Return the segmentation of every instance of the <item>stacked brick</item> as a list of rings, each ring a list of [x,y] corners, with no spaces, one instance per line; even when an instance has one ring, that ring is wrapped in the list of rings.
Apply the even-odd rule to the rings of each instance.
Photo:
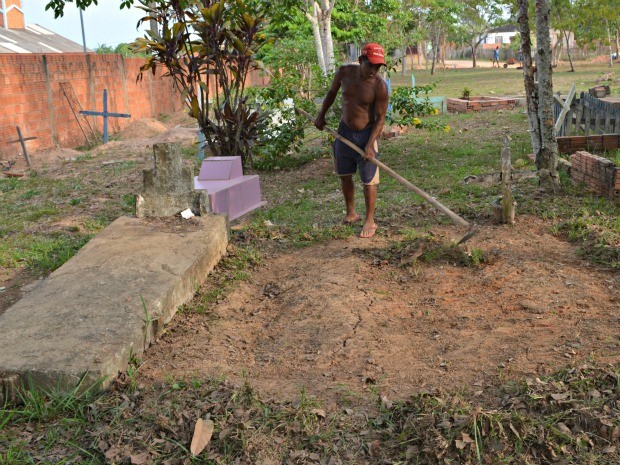
[[[606,134],[602,135],[557,137],[558,149],[561,154],[571,154],[579,150],[601,151],[602,150],[614,150],[620,148],[620,134]]]
[[[620,170],[618,166],[610,160],[590,153],[585,151],[579,151],[571,155],[571,179],[575,182],[584,184],[595,193],[603,196],[614,197],[620,192]]]
[[[470,97],[469,100],[454,98],[447,98],[447,109],[449,112],[462,113],[468,113],[480,111],[494,111],[502,109],[511,109],[515,107],[516,103],[515,99],[496,97]]]

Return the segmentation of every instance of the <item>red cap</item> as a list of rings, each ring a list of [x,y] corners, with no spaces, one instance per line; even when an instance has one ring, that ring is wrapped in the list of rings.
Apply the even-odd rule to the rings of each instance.
[[[363,47],[361,52],[362,56],[367,57],[370,63],[375,64],[386,65],[384,60],[385,56],[385,52],[383,48],[379,44],[375,43],[368,43]]]

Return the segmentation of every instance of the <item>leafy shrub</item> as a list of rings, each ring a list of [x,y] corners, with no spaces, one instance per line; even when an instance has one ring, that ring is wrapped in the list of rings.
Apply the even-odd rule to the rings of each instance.
[[[425,119],[421,119],[420,117],[439,114],[439,110],[434,107],[428,95],[436,85],[434,85],[409,87],[397,87],[392,93],[390,97],[390,102],[392,106],[392,112],[388,115],[387,120],[389,124],[397,124],[400,126],[413,126],[417,128],[421,128],[433,130],[441,130],[450,131],[450,128],[437,120]]]
[[[304,130],[310,123],[305,117],[296,113],[294,108],[302,108],[312,114],[317,111],[315,105],[308,100],[300,97],[295,88],[296,84],[294,77],[290,76],[279,77],[275,76],[267,87],[248,89],[248,94],[260,111],[260,117],[258,123],[258,139],[254,147],[253,166],[258,169],[269,170],[283,168],[291,163],[289,159],[298,151],[304,139]]]

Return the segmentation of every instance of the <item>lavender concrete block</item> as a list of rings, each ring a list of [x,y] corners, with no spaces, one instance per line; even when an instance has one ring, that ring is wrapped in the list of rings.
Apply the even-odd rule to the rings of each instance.
[[[211,157],[204,160],[201,166],[200,173],[194,180],[194,189],[207,191],[211,211],[218,213],[226,213],[231,221],[242,216],[249,212],[266,204],[261,198],[259,175],[242,175],[241,157]]]
[[[240,156],[235,156],[233,157],[209,157],[203,161],[198,177],[199,181],[224,180],[228,180],[237,178],[242,176],[242,165]]]

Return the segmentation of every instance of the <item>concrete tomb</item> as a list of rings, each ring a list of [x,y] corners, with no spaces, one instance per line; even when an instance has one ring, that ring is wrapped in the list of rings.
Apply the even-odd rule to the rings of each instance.
[[[228,224],[225,216],[208,213],[207,191],[193,191],[193,168],[184,166],[177,146],[172,144],[155,144],[155,168],[144,172],[144,192],[136,198],[136,218],[121,217],[100,232],[66,263],[37,284],[32,290],[0,316],[0,405],[16,397],[16,391],[22,387],[65,390],[84,389],[94,384],[107,388],[118,373],[126,370],[132,355],[140,355],[162,331],[165,324],[172,319],[178,307],[192,299],[197,285],[201,284],[225,253],[228,242]],[[244,183],[240,193],[244,198],[255,199],[258,186]],[[176,214],[189,208],[198,216],[184,220]]]
[[[143,192],[136,196],[136,218],[173,216],[187,209],[191,209],[194,215],[203,215],[210,211],[208,205],[208,201],[205,191],[195,191],[193,185],[193,167],[184,165],[178,145],[170,143],[163,143],[153,145],[155,168],[143,171]]]

